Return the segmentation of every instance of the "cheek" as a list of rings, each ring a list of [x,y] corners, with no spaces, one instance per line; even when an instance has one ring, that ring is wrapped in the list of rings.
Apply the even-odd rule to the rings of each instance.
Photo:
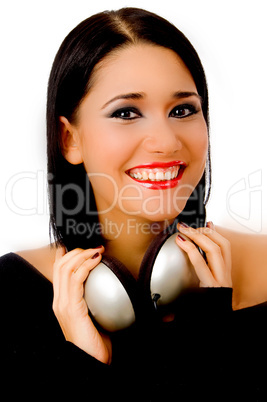
[[[205,167],[207,158],[209,143],[208,136],[207,132],[206,132],[202,139],[200,139],[198,147],[198,150],[200,162],[202,161],[203,164]]]
[[[198,124],[194,131],[193,135],[188,137],[187,146],[187,147],[190,151],[191,157],[191,161],[200,164],[204,164],[205,167],[207,156],[209,143],[207,126],[206,125],[205,121],[204,121],[200,124]]]
[[[204,172],[206,165],[209,144],[208,133],[207,127],[204,118],[202,122],[198,122],[198,124],[194,124],[194,129],[187,133],[187,135],[185,138],[184,145],[187,150],[189,159],[189,163],[188,167],[185,171],[183,178],[183,182],[184,188],[180,189],[185,193],[181,196],[186,197],[190,195],[192,191],[196,187]]]
[[[81,140],[81,150],[84,163],[87,173],[112,172],[113,167],[116,162],[118,158],[118,146],[114,140],[114,137],[110,131],[104,127],[97,125],[93,125],[91,124],[89,129],[83,131],[80,136]]]
[[[106,172],[115,177],[118,172],[122,173],[129,167],[127,164],[129,160],[138,147],[139,143],[138,136],[130,135],[123,127],[120,129],[111,126],[113,124],[96,124],[95,126],[91,126],[89,130],[84,131],[81,136],[81,149],[86,170],[88,173],[95,172]]]

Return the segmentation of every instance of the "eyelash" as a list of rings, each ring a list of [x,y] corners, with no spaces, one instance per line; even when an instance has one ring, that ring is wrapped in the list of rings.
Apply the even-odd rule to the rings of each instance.
[[[133,107],[124,107],[122,108],[121,108],[112,113],[110,117],[113,118],[118,118],[124,120],[133,120],[137,118],[142,117],[142,115],[137,108]],[[127,113],[129,113],[127,114],[133,113],[138,116],[130,117],[124,117],[121,115]]]
[[[137,108],[133,107],[123,107],[113,112],[110,117],[120,119],[126,121],[130,121],[142,117],[141,113]],[[199,112],[199,111],[194,105],[190,104],[183,104],[177,106],[173,108],[169,114],[169,117],[173,117],[179,119],[183,119],[193,115]],[[183,111],[188,110],[188,113],[183,115],[174,115],[178,110],[179,112]],[[131,113],[135,114],[135,116],[129,117]],[[125,116],[125,114],[128,114],[128,117]]]
[[[198,113],[199,111],[198,107],[197,109],[193,104],[181,104],[183,105],[179,105],[172,109],[172,110],[169,115],[171,117],[177,118],[179,119],[183,119],[191,116]],[[188,114],[186,114],[178,116],[171,116],[172,113],[177,110],[178,111],[183,111],[188,110]]]

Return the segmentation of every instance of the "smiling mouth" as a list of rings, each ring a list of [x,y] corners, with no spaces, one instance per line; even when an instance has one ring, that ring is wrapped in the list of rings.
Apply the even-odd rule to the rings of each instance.
[[[175,162],[163,163],[154,163],[135,167],[125,172],[133,179],[148,188],[154,189],[167,188],[171,188],[177,185],[181,178],[185,169],[186,165],[184,162],[176,161]]]

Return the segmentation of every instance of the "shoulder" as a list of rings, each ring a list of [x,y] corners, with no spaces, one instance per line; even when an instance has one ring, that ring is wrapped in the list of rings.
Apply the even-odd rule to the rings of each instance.
[[[16,256],[17,255],[26,261],[30,264],[44,276],[51,282],[53,277],[53,266],[55,259],[55,255],[56,249],[54,245],[48,245],[42,248],[20,251],[16,252]]]
[[[238,309],[252,306],[267,301],[267,234],[259,235],[239,232],[220,227],[216,227],[216,230],[223,236],[228,239],[231,245],[232,261],[233,296],[233,303],[234,309]]]
[[[10,316],[13,316],[15,321],[17,320],[21,323],[22,318],[26,320],[26,316],[30,319],[32,319],[32,314],[35,314],[37,310],[42,308],[47,309],[47,305],[51,306],[51,301],[53,290],[52,285],[42,269],[40,269],[41,263],[38,265],[38,261],[31,258],[33,254],[28,251],[26,252],[21,252],[22,256],[16,253],[10,253],[3,255],[0,259],[0,312],[2,319],[4,317],[11,326]],[[36,261],[38,268],[35,265],[34,267]],[[27,261],[24,257],[28,258]]]
[[[0,257],[0,265],[1,275],[14,275],[14,270],[18,274],[25,268],[31,268],[39,273],[51,282],[52,282],[53,268],[55,257],[55,247],[49,245],[44,247],[36,249],[29,250],[25,250],[6,254]]]

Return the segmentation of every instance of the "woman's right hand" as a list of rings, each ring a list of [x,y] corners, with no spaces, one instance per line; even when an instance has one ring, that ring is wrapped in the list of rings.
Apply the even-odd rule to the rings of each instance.
[[[84,351],[100,361],[107,364],[111,363],[111,342],[108,336],[99,333],[88,314],[88,308],[84,299],[84,283],[92,269],[100,262],[104,247],[102,246],[95,249],[75,249],[67,253],[64,247],[57,248],[55,261],[53,269],[53,285],[54,291],[53,310],[62,330],[66,340],[74,344]]]

